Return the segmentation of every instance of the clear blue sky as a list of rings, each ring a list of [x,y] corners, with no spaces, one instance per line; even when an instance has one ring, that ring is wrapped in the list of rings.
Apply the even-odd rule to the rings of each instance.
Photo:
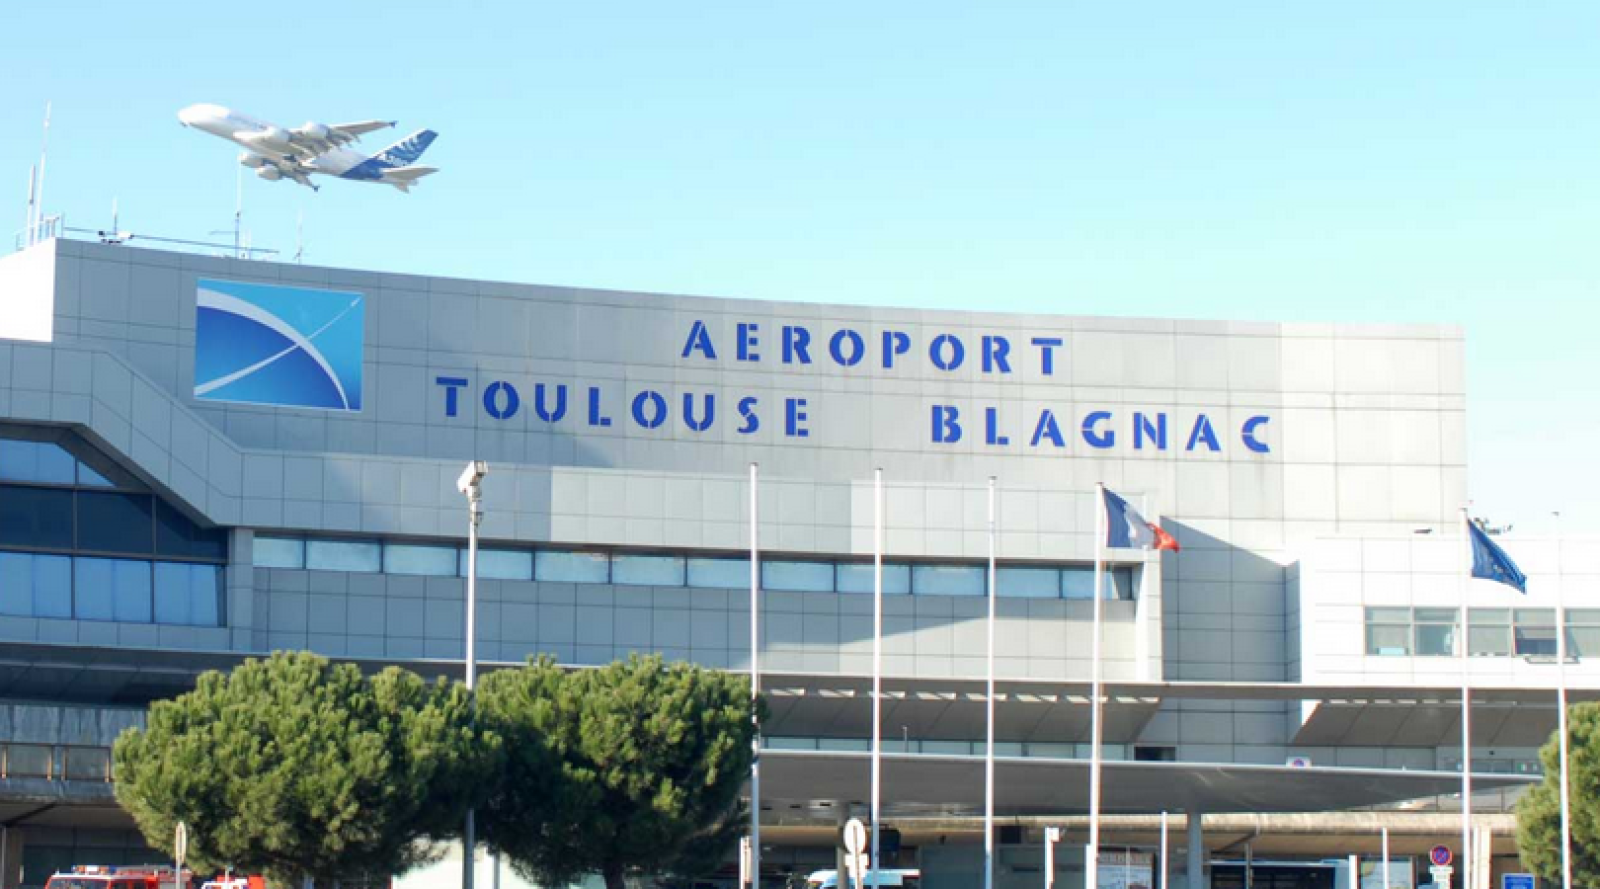
[[[188,2],[12,4],[0,43],[0,211],[19,228],[45,100],[56,103],[46,204],[76,226],[106,226],[116,197],[125,230],[190,238],[231,226],[236,165],[225,143],[178,127],[176,109],[206,100],[288,124],[382,117],[443,133],[426,160],[444,169],[407,197],[387,188],[330,182],[319,195],[284,183],[245,182],[246,221],[256,244],[293,252],[297,214],[303,213],[307,262],[537,282],[806,301],[1211,318],[1462,322],[1468,331],[1471,489],[1480,513],[1537,532],[1559,508],[1569,531],[1600,531],[1600,474],[1590,453],[1600,441],[1600,117],[1600,3],[1581,2],[1457,3],[546,3],[274,5]]]

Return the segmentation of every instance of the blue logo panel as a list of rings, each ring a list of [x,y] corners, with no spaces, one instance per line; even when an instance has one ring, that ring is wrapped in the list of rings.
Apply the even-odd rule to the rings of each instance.
[[[344,411],[361,411],[364,340],[364,295],[354,292],[206,279],[199,279],[197,289],[194,395],[196,399]]]

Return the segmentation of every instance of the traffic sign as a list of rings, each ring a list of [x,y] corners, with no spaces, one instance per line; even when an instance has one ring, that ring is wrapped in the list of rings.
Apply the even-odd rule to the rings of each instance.
[[[188,838],[188,830],[185,822],[179,821],[175,827],[174,844],[174,857],[180,870],[186,857]]]
[[[1440,889],[1449,889],[1454,868],[1448,865],[1436,865],[1430,868],[1430,872],[1434,884]]]
[[[1429,856],[1429,860],[1433,865],[1443,867],[1451,864],[1453,860],[1453,854],[1449,847],[1442,845],[1435,845],[1430,849]]]
[[[847,823],[844,830],[844,844],[847,851],[853,855],[861,854],[866,846],[866,832],[864,824],[858,819],[852,818]]]

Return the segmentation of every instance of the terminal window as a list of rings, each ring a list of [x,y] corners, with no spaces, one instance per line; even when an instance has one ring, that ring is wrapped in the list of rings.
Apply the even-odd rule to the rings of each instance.
[[[223,626],[222,602],[227,530],[203,527],[73,432],[64,428],[0,424],[0,615],[198,626]]]

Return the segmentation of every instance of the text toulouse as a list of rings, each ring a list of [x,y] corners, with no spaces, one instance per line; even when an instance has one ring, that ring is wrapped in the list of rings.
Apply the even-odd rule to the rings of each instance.
[[[640,428],[653,429],[666,425],[672,412],[667,394],[647,387],[624,399],[629,418]],[[482,405],[491,419],[510,420],[523,410],[523,396],[510,381],[495,380],[482,387]],[[717,394],[685,392],[679,421],[692,432],[712,430],[717,423]],[[534,386],[532,411],[542,422],[562,422],[568,414],[569,385],[539,383]],[[931,442],[951,445],[963,440],[969,420],[956,405],[931,405]],[[867,357],[866,339],[857,331],[841,328],[828,339],[825,353],[838,367],[855,367]],[[967,360],[967,345],[955,334],[940,334],[929,342],[928,359],[937,370],[956,372]],[[1167,414],[1134,412],[1132,426],[1133,447],[1168,448]],[[980,338],[979,359],[983,373],[1012,374],[1012,344],[1006,336],[985,335]],[[783,325],[779,337],[782,364],[813,364],[811,332],[803,326]],[[1089,446],[1104,450],[1115,446],[1114,414],[1097,409],[1084,414],[1078,431]],[[1053,409],[1043,408],[1032,425],[1029,446],[1066,447],[1061,421]],[[708,327],[698,319],[692,324],[680,357],[720,360]],[[782,398],[784,436],[809,438],[807,398]],[[750,322],[736,324],[734,359],[741,362],[760,362],[760,326]],[[1222,450],[1215,428],[1208,416],[1200,413],[1188,431],[1184,450]],[[738,434],[754,434],[762,428],[760,397],[746,396],[734,401]],[[891,370],[912,348],[909,334],[891,330],[882,332],[881,367]],[[614,421],[601,388],[590,385],[585,395],[585,422],[592,427],[611,427]],[[1263,435],[1269,416],[1251,416],[1240,425],[1240,440],[1248,450],[1258,453],[1271,452]],[[1032,337],[1028,342],[1038,353],[1041,376],[1054,376],[1056,350],[1065,347],[1061,337]],[[1001,432],[998,407],[985,407],[980,425],[987,445],[1011,445],[1011,437]],[[438,376],[435,383],[444,389],[445,416],[459,415],[459,392],[471,384],[466,378]]]

